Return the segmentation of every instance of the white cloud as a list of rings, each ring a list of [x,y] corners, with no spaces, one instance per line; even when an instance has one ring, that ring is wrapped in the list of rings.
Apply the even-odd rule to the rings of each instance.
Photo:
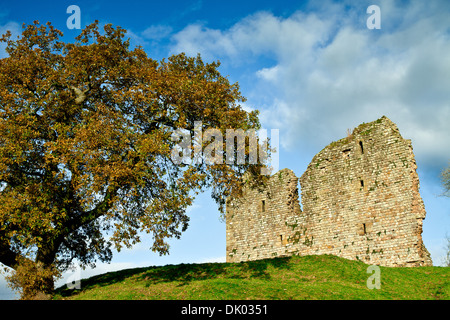
[[[251,112],[255,110],[256,109],[244,102],[241,102],[240,104],[241,108],[247,112]]]
[[[144,46],[149,44],[149,43],[146,38],[141,35],[138,33],[133,32],[133,31],[129,29],[126,31],[125,38],[129,38],[132,45],[131,47],[138,46]]]
[[[168,37],[172,32],[172,28],[170,26],[164,25],[152,25],[146,29],[141,33],[142,37],[147,38],[145,39],[158,40]]]
[[[258,70],[256,74],[258,77],[271,82],[275,82],[279,79],[280,67],[278,64],[277,66],[276,66],[269,68],[264,68],[260,70]]]
[[[5,34],[8,31],[10,31],[12,35],[11,39],[15,39],[21,34],[21,30],[22,30],[18,23],[12,21],[0,26],[0,36]],[[0,43],[0,59],[3,58],[7,57],[8,55],[5,50],[6,46],[6,43],[1,42],[3,43]]]
[[[247,75],[253,85],[247,85],[245,95],[250,97],[248,105],[261,103],[261,119],[264,127],[280,128],[280,143],[285,148],[298,147],[303,141],[323,147],[331,141],[344,136],[347,128],[352,128],[363,122],[369,122],[385,115],[397,123],[404,137],[412,139],[417,157],[428,163],[437,162],[445,164],[450,157],[448,148],[443,148],[442,143],[450,140],[450,90],[450,32],[450,22],[446,18],[450,12],[449,6],[441,2],[428,5],[415,2],[403,7],[397,6],[390,1],[381,2],[382,30],[368,30],[365,25],[366,12],[346,8],[344,4],[325,5],[323,11],[297,12],[286,18],[279,18],[268,12],[261,12],[245,18],[226,30],[210,29],[198,24],[190,25],[172,37],[175,42],[171,52],[183,51],[194,55],[200,52],[203,56],[228,62],[238,68],[268,58],[275,62],[268,65],[259,64],[252,77]]]
[[[141,32],[135,32],[130,29],[128,29],[125,36],[131,40],[131,47],[139,46],[150,46],[154,49],[156,49],[156,45],[160,42],[166,39],[169,39],[172,32],[172,27],[165,25],[152,25]]]
[[[245,18],[227,30],[220,30],[207,28],[200,24],[191,24],[173,36],[175,44],[172,49],[172,53],[183,51],[190,55],[195,55],[199,52],[205,57],[218,56],[228,56],[244,63],[246,57],[253,54],[258,55],[265,54],[276,55],[280,58],[293,55],[297,56],[303,54],[302,49],[308,49],[314,43],[324,40],[320,36],[321,32],[331,22],[319,20],[315,15],[305,15],[297,12],[288,19],[282,20],[267,12],[260,12]]]

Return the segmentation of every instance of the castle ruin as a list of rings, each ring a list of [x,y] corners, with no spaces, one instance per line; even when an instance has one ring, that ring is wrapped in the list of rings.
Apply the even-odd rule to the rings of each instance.
[[[353,260],[384,266],[432,266],[431,258],[422,241],[422,224],[426,214],[419,190],[419,182],[411,141],[403,139],[396,125],[385,116],[373,122],[360,125],[348,136],[327,146],[315,156],[300,179],[302,210],[299,202],[298,179],[291,169],[283,169],[271,176],[266,185],[253,188],[245,186],[242,197],[228,199],[226,214],[226,262],[236,262],[294,255],[311,255],[330,254]]]

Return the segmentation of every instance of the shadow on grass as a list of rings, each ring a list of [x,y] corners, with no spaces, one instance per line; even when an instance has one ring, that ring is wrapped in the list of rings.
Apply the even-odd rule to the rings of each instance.
[[[292,257],[281,257],[283,258],[266,259],[262,260],[237,263],[217,263],[187,264],[171,265],[130,269],[108,273],[81,280],[81,292],[96,287],[102,287],[121,282],[133,276],[137,282],[143,283],[147,286],[165,282],[179,282],[178,286],[182,286],[187,284],[192,281],[220,278],[235,279],[253,279],[270,280],[270,275],[269,268],[282,269],[291,269],[289,262]],[[56,290],[56,294],[63,297],[67,297],[79,293],[80,290],[72,290],[64,286]]]
[[[152,268],[158,268],[156,267],[146,267],[142,268],[138,268],[128,269],[118,271],[110,272],[103,274],[91,277],[87,279],[82,279],[80,284],[81,290],[69,289],[66,284],[56,289],[55,294],[63,297],[67,297],[73,295],[80,293],[79,292],[91,289],[95,287],[102,287],[110,285],[121,282],[128,278]]]
[[[139,277],[147,282],[148,285],[164,282],[179,282],[181,286],[191,281],[212,279],[216,278],[241,279],[260,279],[269,280],[271,276],[268,267],[279,269],[290,269],[289,261],[291,258],[286,258],[269,259],[237,263],[216,263],[194,264],[189,264],[171,265],[143,272]]]

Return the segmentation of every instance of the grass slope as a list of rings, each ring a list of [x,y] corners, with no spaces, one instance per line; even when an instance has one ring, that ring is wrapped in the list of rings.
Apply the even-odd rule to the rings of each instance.
[[[322,300],[333,299],[344,300],[365,299],[409,299],[450,299],[450,267],[393,268],[381,267],[381,289],[367,289],[366,281],[371,274],[367,273],[368,265],[358,261],[352,261],[329,255],[321,256],[313,256],[278,258],[239,263],[218,263],[186,264],[130,269],[98,275],[81,281],[81,290],[68,290],[65,286],[57,290],[56,299],[107,300],[167,299],[174,300],[191,300],[200,299],[229,300],[244,299],[259,300],[318,299]]]

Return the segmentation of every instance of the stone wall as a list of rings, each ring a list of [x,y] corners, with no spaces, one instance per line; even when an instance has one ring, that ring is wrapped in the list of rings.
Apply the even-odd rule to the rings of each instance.
[[[285,255],[288,248],[292,247],[292,242],[287,240],[292,238],[292,229],[289,225],[301,212],[298,200],[298,179],[290,169],[285,169],[280,171],[272,177],[264,188],[245,188],[242,198],[231,200],[227,202],[226,222],[227,262],[243,261],[260,259]]]
[[[298,179],[290,169],[284,169],[273,175],[267,184],[258,188],[245,188],[243,196],[238,199],[229,199],[227,206],[227,262],[243,261],[290,255],[331,254],[350,259],[357,259],[367,263],[388,266],[413,266],[432,265],[431,258],[422,241],[422,223],[426,213],[419,191],[419,181],[411,141],[403,139],[396,125],[387,118],[383,117],[373,122],[360,125],[348,136],[327,146],[314,157],[300,179],[303,213],[300,209],[298,197]]]

